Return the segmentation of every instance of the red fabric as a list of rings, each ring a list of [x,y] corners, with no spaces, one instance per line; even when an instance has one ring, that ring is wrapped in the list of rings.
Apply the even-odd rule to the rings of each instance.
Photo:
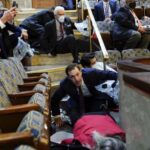
[[[74,127],[73,134],[74,132],[74,138],[82,143],[82,145],[84,145],[88,143],[92,148],[95,144],[93,140],[91,134],[92,136],[93,131],[97,131],[98,132],[102,135],[104,136],[108,136],[112,137],[116,135],[118,135],[123,139],[121,140],[125,141],[125,133],[116,123],[109,115],[85,115],[77,121]]]
[[[61,144],[72,144],[73,140],[74,139],[68,138],[70,139],[66,139],[61,142]]]
[[[95,31],[94,33],[93,33],[91,38],[93,39],[91,40],[95,40],[96,42],[97,38]]]

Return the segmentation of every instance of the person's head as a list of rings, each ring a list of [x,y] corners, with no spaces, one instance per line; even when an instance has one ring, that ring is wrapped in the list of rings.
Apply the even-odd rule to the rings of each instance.
[[[65,18],[65,11],[63,7],[61,6],[56,6],[54,10],[54,14],[56,19],[61,23],[63,23]]]
[[[125,145],[121,140],[113,138],[109,138],[105,139],[105,140],[101,142],[100,149],[101,150],[126,150]]]
[[[68,77],[75,85],[75,86],[79,87],[81,85],[82,81],[82,73],[79,65],[74,63],[71,64],[67,66],[65,71],[67,76],[68,76]]]
[[[106,137],[102,135],[98,132],[96,131],[94,131],[92,136],[94,141],[95,141],[96,145],[96,147],[94,148],[101,150],[126,150],[126,146],[124,142],[120,140],[122,139],[118,136],[115,137],[117,138],[113,137]]]
[[[103,0],[104,2],[108,2],[110,0]]]
[[[136,1],[134,0],[126,0],[126,3],[129,8],[133,10],[134,8],[135,10],[136,5]]]
[[[90,67],[95,64],[97,60],[96,61],[95,53],[91,52],[93,53],[87,53],[83,54],[82,58],[81,56],[81,61],[80,62],[83,67]]]

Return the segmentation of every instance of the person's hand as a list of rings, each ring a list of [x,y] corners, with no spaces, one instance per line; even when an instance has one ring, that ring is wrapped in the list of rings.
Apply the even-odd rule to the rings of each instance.
[[[54,116],[54,120],[57,127],[62,127],[64,123],[63,122],[60,115],[56,115],[58,116]]]
[[[9,10],[4,12],[3,16],[1,17],[1,21],[5,24],[7,22],[11,22],[14,18],[16,16],[17,12],[15,7],[14,7],[10,9]]]
[[[111,18],[110,17],[106,17],[105,20],[106,22],[111,21]]]
[[[144,27],[143,26],[139,26],[138,29],[139,32],[141,33],[145,33],[146,31]]]
[[[24,30],[22,30],[21,38],[25,39],[23,40],[28,40],[28,34],[27,30],[22,29]]]

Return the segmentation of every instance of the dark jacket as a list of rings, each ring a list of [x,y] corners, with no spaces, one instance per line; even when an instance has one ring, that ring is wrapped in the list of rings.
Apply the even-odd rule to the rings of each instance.
[[[12,56],[14,47],[18,44],[18,37],[21,36],[21,29],[18,27],[12,24],[6,23],[6,27],[3,29],[0,28],[0,34],[1,32],[0,41],[0,48],[2,49],[2,53],[1,57],[3,58],[7,58],[8,56]],[[10,31],[14,34],[9,35],[9,31]]]
[[[112,36],[114,41],[116,41],[122,39],[128,39],[130,37],[132,30],[138,30],[138,28],[135,24],[135,20],[131,12],[130,11],[129,7],[125,6],[125,7],[120,8],[118,12],[115,16],[115,21],[112,31]]]
[[[95,89],[95,86],[100,84],[104,82],[106,80],[116,80],[117,78],[117,74],[113,72],[109,71],[101,71],[96,69],[90,68],[85,68],[83,69],[82,70],[82,74],[84,82],[90,92],[93,96],[101,99],[102,97],[104,100],[106,94],[104,94],[100,92]],[[60,84],[60,86],[56,91],[52,97],[51,102],[52,115],[56,115],[60,114],[59,107],[59,103],[62,99],[64,97],[67,95],[69,95],[78,105],[79,103],[79,95],[76,87],[69,78],[66,77]]]
[[[95,4],[94,14],[96,22],[97,21],[101,21],[105,20],[104,10],[103,5],[103,1],[100,1],[96,6]],[[109,4],[111,9],[112,16],[111,17],[112,21],[114,17],[116,12],[119,8],[117,7],[119,7],[117,3],[117,1],[113,0],[109,0]]]
[[[54,18],[54,13],[49,9],[45,10],[43,10],[25,19],[20,25],[20,27],[27,29],[30,36],[34,36],[32,37],[39,36],[43,33],[45,24]]]
[[[56,20],[54,19],[50,21],[45,25],[45,34],[44,39],[45,37],[48,42],[49,43],[48,48],[44,48],[46,49],[50,49],[51,52],[55,49],[57,38],[56,24]],[[71,18],[65,17],[64,23],[63,24],[66,35],[74,34],[73,33],[73,29],[75,29],[74,23],[69,19]]]

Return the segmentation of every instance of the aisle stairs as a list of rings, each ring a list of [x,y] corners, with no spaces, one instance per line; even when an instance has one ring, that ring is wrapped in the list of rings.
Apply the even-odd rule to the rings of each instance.
[[[30,8],[28,9],[18,9],[18,12],[14,20],[15,24],[18,25],[26,18],[44,9],[38,9]],[[65,11],[66,15],[67,16],[69,17],[73,20],[71,21],[77,22],[78,20],[78,15],[77,10],[67,10]]]
[[[31,66],[26,67],[27,71],[30,72],[41,72],[46,71],[44,72],[49,72],[49,76],[51,77],[52,83],[52,94],[55,89],[56,89],[59,84],[60,80],[62,80],[65,76],[65,69],[67,65],[71,63],[73,58],[72,57],[71,53],[66,53],[68,54],[59,54],[55,57],[51,57],[46,54],[34,55],[31,59]]]
[[[46,54],[36,55],[32,57],[31,64],[32,65],[31,67],[27,67],[27,70],[31,72],[37,72],[48,71],[50,76],[52,80],[52,87],[56,88],[58,84],[61,79],[64,78],[65,74],[64,70],[65,70],[66,65],[72,62],[72,57],[70,53],[68,54],[60,54],[56,56],[58,57],[50,57],[47,55]],[[43,9],[38,9],[30,8],[28,9],[19,9],[17,14],[14,20],[15,24],[18,25],[27,17],[28,17],[42,10]],[[65,11],[67,16],[68,16],[75,22],[79,21],[78,20],[78,15],[77,10],[68,10],[66,11]],[[76,30],[74,30],[74,34],[76,38],[82,38],[81,34]]]

